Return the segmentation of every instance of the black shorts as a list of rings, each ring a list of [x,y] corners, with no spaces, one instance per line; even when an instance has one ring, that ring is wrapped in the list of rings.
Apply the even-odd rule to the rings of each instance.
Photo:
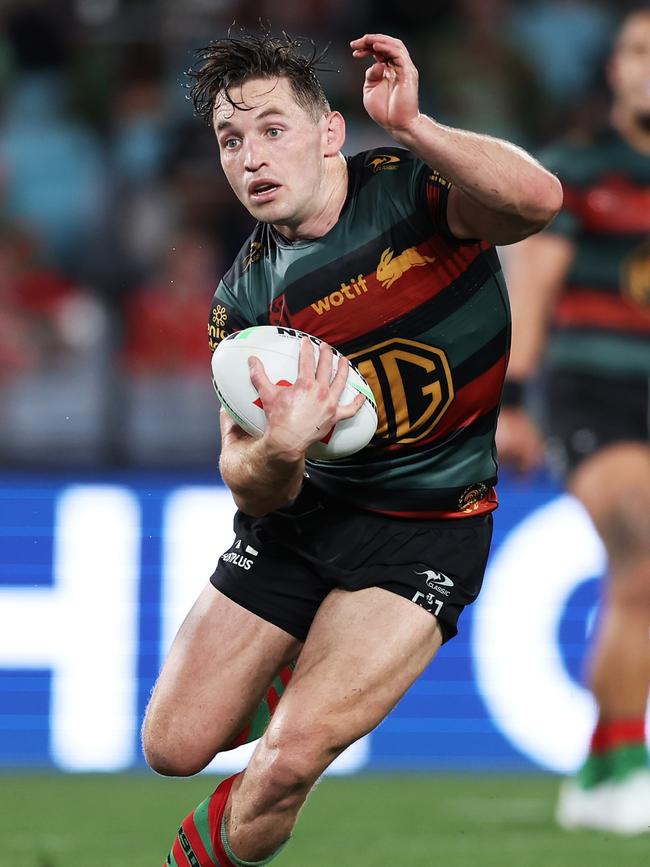
[[[643,377],[604,376],[581,373],[552,371],[545,380],[546,405],[545,418],[549,464],[552,472],[562,480],[571,474],[583,460],[606,446],[628,441],[650,442],[650,380]]]
[[[492,528],[492,514],[458,519],[414,521],[367,512],[326,495],[305,480],[300,496],[289,506],[261,518],[254,518],[238,511],[234,520],[235,542],[221,557],[211,580],[213,585],[238,604],[304,642],[321,602],[335,587],[351,591],[372,587],[381,587],[410,600],[434,614],[438,618],[445,642],[457,634],[457,622],[463,607],[474,601],[480,590],[489,550]]]

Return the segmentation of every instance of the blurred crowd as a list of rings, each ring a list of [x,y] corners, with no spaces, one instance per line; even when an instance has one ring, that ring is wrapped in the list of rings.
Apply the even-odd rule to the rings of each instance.
[[[261,23],[332,46],[323,80],[333,106],[342,110],[348,122],[348,153],[384,142],[383,133],[365,118],[361,102],[363,70],[349,58],[348,40],[365,32],[388,32],[404,39],[420,69],[423,110],[446,123],[505,137],[533,150],[571,127],[597,124],[606,116],[607,100],[602,67],[619,16],[635,3],[576,0],[479,0],[399,4],[375,0],[283,0],[282,4],[263,0],[61,0],[8,2],[0,2],[0,465],[6,467],[127,465],[138,466],[216,467],[218,448],[217,404],[210,381],[206,332],[209,303],[216,284],[252,227],[250,218],[225,185],[212,132],[193,115],[183,72],[194,63],[193,51],[227,32],[230,25],[255,28]]]

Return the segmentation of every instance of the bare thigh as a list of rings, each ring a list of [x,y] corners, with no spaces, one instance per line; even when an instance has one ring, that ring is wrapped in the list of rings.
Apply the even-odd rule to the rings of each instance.
[[[586,507],[607,549],[614,576],[627,571],[638,560],[650,556],[650,448],[644,444],[630,442],[609,446],[596,453],[579,465],[570,480],[570,490]]]
[[[272,680],[282,667],[298,655],[301,644],[289,634],[238,605],[209,584],[202,592],[181,626],[168,655],[151,698],[143,728],[143,747],[148,763],[161,774],[182,775],[196,773],[212,760],[216,753],[231,743],[259,704]]]
[[[300,656],[298,666],[253,760],[283,752],[298,773],[316,777],[342,750],[378,725],[434,657],[442,642],[442,634],[435,616],[405,599],[378,587],[352,592],[335,590],[325,599],[316,616]]]

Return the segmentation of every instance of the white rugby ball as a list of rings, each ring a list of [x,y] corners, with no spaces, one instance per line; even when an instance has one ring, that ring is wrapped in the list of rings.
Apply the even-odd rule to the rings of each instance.
[[[264,434],[266,419],[257,391],[251,381],[247,358],[254,355],[260,359],[270,380],[275,384],[292,385],[297,379],[301,338],[307,336],[313,344],[316,363],[319,355],[321,340],[294,329],[278,326],[254,326],[233,334],[221,342],[212,355],[212,379],[218,397],[224,409],[247,433],[260,438]],[[316,460],[334,460],[354,454],[369,443],[377,428],[377,408],[374,396],[367,382],[354,366],[350,364],[347,381],[339,402],[349,404],[360,391],[367,399],[355,416],[338,422],[331,431],[326,432],[322,440],[312,445],[307,452],[307,457]],[[341,354],[333,348],[332,378],[336,371]]]

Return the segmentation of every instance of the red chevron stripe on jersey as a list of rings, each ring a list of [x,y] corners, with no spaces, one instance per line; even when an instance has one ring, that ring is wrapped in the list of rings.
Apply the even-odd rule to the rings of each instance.
[[[578,216],[582,222],[583,231],[621,235],[633,233],[650,233],[650,188],[640,186],[625,176],[611,174],[600,177],[598,183],[585,189],[579,189],[564,183],[564,208]]]
[[[468,267],[483,252],[478,244],[450,247],[439,237],[395,254],[389,247],[385,249],[375,271],[343,284],[301,310],[289,313],[291,326],[317,336],[329,343],[336,344],[353,340],[392,322],[435,296],[464,274]],[[277,298],[269,319],[278,308]]]
[[[560,298],[554,316],[554,324],[563,327],[590,327],[646,334],[650,333],[650,308],[643,307],[618,295],[610,295],[586,289],[577,290],[572,287],[566,295]]]

